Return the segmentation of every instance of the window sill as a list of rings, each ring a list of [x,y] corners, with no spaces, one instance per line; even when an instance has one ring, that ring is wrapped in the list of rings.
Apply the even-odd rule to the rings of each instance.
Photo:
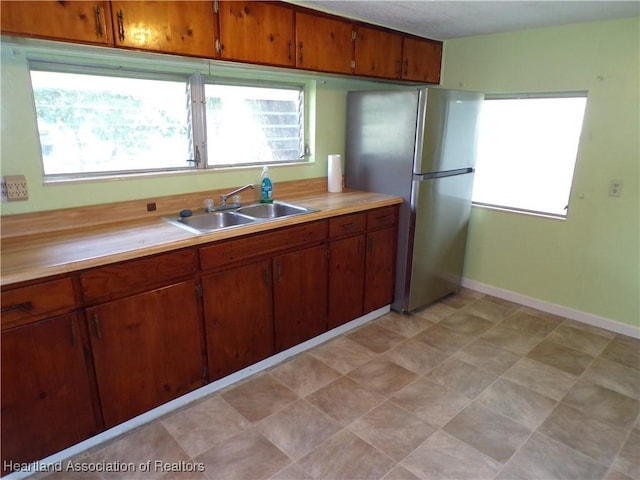
[[[556,220],[566,220],[566,215],[561,215],[543,212],[521,209],[510,207],[492,205],[472,202],[472,207],[509,213],[521,214],[530,216],[546,218]]]
[[[230,166],[226,166],[192,169],[143,172],[121,173],[123,172],[99,174],[75,175],[56,175],[44,176],[43,181],[43,185],[52,185],[105,182],[165,177],[178,176],[211,174],[215,172],[221,172],[240,171],[254,169],[261,169],[265,164],[270,168],[313,165],[314,161],[298,161],[295,162]]]

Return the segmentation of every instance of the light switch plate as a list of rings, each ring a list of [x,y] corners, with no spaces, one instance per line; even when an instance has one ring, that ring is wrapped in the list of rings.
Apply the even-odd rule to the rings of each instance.
[[[622,180],[616,179],[612,179],[610,183],[609,188],[608,195],[612,197],[620,197],[622,192],[623,182]]]

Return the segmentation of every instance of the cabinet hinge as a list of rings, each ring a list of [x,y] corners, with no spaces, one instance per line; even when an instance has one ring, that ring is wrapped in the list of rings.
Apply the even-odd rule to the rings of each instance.
[[[351,68],[355,69],[356,65],[356,61],[354,60],[352,60],[351,63]]]
[[[352,30],[352,41],[355,41],[357,37],[357,34],[356,30]]]
[[[221,44],[220,39],[216,39],[215,42],[215,49],[217,53],[220,53],[222,49],[222,45]]]
[[[219,2],[218,0],[214,0],[213,5],[213,9],[215,14],[219,13]]]
[[[198,285],[195,287],[196,293],[197,298],[201,298],[203,297],[203,293],[202,286]]]

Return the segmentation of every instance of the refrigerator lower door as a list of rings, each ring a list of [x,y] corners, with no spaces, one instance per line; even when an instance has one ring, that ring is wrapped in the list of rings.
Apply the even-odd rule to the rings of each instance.
[[[471,209],[471,197],[474,173],[468,173],[421,180],[417,176],[413,183],[412,198],[412,243],[409,247],[410,257],[409,261],[410,277],[405,293],[405,311],[412,311],[429,304],[457,290],[460,286],[463,270],[469,218]]]

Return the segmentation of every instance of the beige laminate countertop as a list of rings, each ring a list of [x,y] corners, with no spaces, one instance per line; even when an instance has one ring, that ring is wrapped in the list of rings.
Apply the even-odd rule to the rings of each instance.
[[[81,229],[75,228],[43,234],[13,237],[1,240],[0,285],[4,286],[103,265],[144,256],[207,243],[239,236],[365,210],[398,204],[403,201],[400,197],[357,191],[349,191],[341,193],[315,193],[282,200],[318,210],[307,214],[230,228],[206,234],[196,234],[166,222],[161,215],[150,218],[111,223]]]

